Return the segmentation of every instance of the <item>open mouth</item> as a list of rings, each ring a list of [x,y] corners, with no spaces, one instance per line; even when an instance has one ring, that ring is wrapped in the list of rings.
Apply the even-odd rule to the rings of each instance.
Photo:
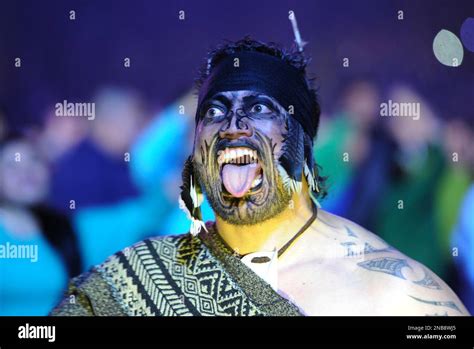
[[[254,150],[248,147],[227,147],[217,152],[218,157],[217,161],[219,166],[221,179],[223,186],[223,193],[238,198],[253,194],[259,190],[262,186],[263,180],[263,170],[256,150]]]

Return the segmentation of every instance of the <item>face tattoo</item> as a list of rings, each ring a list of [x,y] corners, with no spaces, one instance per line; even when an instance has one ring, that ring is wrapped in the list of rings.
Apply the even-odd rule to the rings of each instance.
[[[211,70],[200,91],[196,119],[196,128],[193,154],[187,161],[183,175],[181,204],[194,224],[190,232],[197,233],[203,225],[200,215],[199,207],[204,192],[216,214],[231,224],[244,225],[256,224],[273,217],[289,206],[293,191],[299,192],[302,187],[302,176],[304,175],[310,187],[310,192],[317,191],[316,170],[312,154],[312,141],[316,133],[319,119],[315,101],[304,77],[304,73],[278,58],[262,52],[238,52],[223,59]]]

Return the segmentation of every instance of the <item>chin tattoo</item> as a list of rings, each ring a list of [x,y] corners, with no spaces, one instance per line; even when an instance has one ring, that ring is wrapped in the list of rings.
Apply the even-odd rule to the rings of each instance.
[[[288,206],[291,196],[285,189],[277,170],[274,152],[275,145],[271,138],[257,132],[255,138],[258,144],[247,143],[246,148],[255,149],[256,157],[248,155],[243,155],[242,161],[251,161],[261,168],[261,174],[257,176],[257,185],[241,197],[234,197],[226,190],[222,176],[223,167],[234,162],[239,162],[241,159],[234,160],[230,154],[220,165],[218,161],[218,152],[226,149],[224,141],[214,138],[210,143],[204,142],[200,149],[200,161],[195,161],[194,166],[197,179],[202,186],[211,206],[217,215],[229,223],[239,225],[250,225],[259,223],[272,217],[283,211]]]

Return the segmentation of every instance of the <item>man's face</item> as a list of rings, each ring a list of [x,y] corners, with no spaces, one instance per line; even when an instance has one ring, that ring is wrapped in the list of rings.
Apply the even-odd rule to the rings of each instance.
[[[194,149],[194,163],[195,173],[215,212],[223,219],[233,224],[255,224],[272,217],[283,211],[289,204],[291,196],[283,186],[277,167],[283,144],[287,114],[283,108],[271,97],[251,91],[233,91],[220,93],[205,101],[199,111],[200,117],[196,130]]]
[[[18,140],[9,143],[2,148],[0,152],[0,198],[12,203],[22,205],[30,205],[39,203],[44,199],[48,191],[50,174],[48,168],[44,159],[33,146],[27,142],[22,140]]]

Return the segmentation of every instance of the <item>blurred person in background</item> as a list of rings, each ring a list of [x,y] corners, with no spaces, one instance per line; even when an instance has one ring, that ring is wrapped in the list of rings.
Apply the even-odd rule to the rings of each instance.
[[[79,248],[83,257],[82,269],[86,270],[110,255],[141,239],[156,234],[156,227],[167,220],[172,206],[176,205],[176,200],[168,195],[167,183],[161,180],[166,172],[162,170],[175,161],[173,151],[169,158],[149,157],[147,152],[149,148],[134,152],[134,143],[141,132],[147,132],[143,127],[146,119],[144,106],[139,95],[127,89],[108,88],[99,93],[97,100],[96,119],[81,121],[89,124],[90,131],[87,137],[63,156],[55,166],[51,198],[54,203],[71,217],[73,225],[78,235]],[[74,118],[71,122],[65,121],[63,116],[52,116],[46,123],[46,129],[42,135],[65,129],[74,135],[80,134],[72,122],[80,122]],[[157,149],[175,146],[174,138],[163,137],[157,144]],[[43,143],[51,145],[59,143],[63,145],[68,144],[60,136],[52,137],[53,141]],[[150,171],[150,161],[157,160],[159,169],[155,171]],[[130,163],[133,170],[134,176],[130,175],[129,168]],[[56,117],[60,125],[54,127]]]
[[[438,236],[440,243],[444,248],[443,256],[448,259],[451,259],[451,253],[450,246],[451,234],[457,221],[460,208],[464,197],[468,190],[473,178],[472,163],[471,158],[473,151],[473,141],[474,135],[468,123],[461,118],[455,118],[447,120],[443,126],[443,152],[445,159],[446,166],[440,176],[439,182],[436,193],[436,215],[439,227]]]
[[[166,209],[167,213],[160,224],[160,228],[156,231],[155,235],[166,235],[178,232],[184,232],[188,229],[189,223],[187,217],[177,204],[179,198],[182,166],[192,148],[194,127],[192,114],[196,110],[197,98],[191,89],[185,93],[177,100],[159,112],[137,139],[132,148],[132,156],[133,160],[130,164],[133,180],[143,193],[153,188],[160,188],[167,199],[160,204],[164,207],[168,203]],[[202,212],[204,219],[209,220],[215,219],[209,203],[205,200],[202,207]],[[177,139],[182,142],[179,147],[176,143]]]
[[[468,122],[459,120],[460,122],[454,121],[457,126],[452,129],[451,148],[459,153],[460,159],[458,163],[451,163],[455,168],[457,178],[456,185],[453,196],[453,204],[459,208],[456,215],[457,219],[452,232],[449,236],[451,241],[452,254],[456,270],[457,280],[458,281],[457,290],[461,299],[465,302],[466,307],[472,313],[474,310],[474,216],[474,152],[474,129],[473,124]],[[468,175],[470,180],[469,186],[465,191],[461,201],[456,201],[462,185],[463,188],[466,183],[465,179]],[[460,138],[456,140],[456,134],[460,134]],[[443,234],[442,238],[447,237]]]
[[[58,117],[55,113],[55,108],[49,108],[45,114],[43,126],[38,138],[38,142],[43,154],[48,157],[48,162],[53,163],[62,157],[66,153],[76,146],[87,136],[88,126],[88,120],[84,118],[68,117]]]
[[[69,278],[81,273],[81,259],[75,234],[68,219],[44,204],[48,193],[50,174],[48,166],[43,155],[39,153],[35,143],[17,136],[12,136],[0,142],[0,244],[3,253],[0,259],[0,315],[46,315],[50,307],[60,298]],[[26,246],[32,255],[22,257],[16,251]]]
[[[417,120],[415,115],[396,116],[392,115],[384,117],[389,131],[396,144],[396,150],[393,171],[390,178],[390,186],[387,192],[381,198],[374,213],[376,230],[380,236],[389,243],[398,247],[401,251],[425,264],[442,278],[446,278],[448,267],[443,257],[443,248],[438,240],[439,232],[439,226],[435,213],[436,191],[445,165],[440,143],[441,135],[438,121],[429,103],[408,85],[400,84],[393,87],[388,95],[388,99],[396,103],[419,103],[420,116]]]
[[[474,209],[474,185],[471,184],[461,204],[457,223],[452,235],[451,247],[457,252],[453,252],[455,265],[457,270],[458,280],[457,291],[460,297],[463,301],[466,307],[470,312],[474,311],[474,258],[473,254],[474,248],[474,219],[473,215]]]
[[[325,209],[334,214],[343,214],[347,209],[345,196],[348,188],[350,179],[353,174],[354,161],[344,161],[354,132],[355,134],[353,120],[348,115],[351,111],[352,107],[350,104],[351,87],[348,87],[343,93],[341,109],[332,116],[322,114],[321,131],[315,144],[314,157],[321,167],[321,173],[327,177],[328,194],[323,202]]]
[[[130,152],[130,146],[146,122],[144,106],[138,94],[130,90],[117,88],[105,88],[99,92],[95,101],[96,109],[96,117],[92,120],[87,120],[90,129],[87,137],[75,147],[58,159],[54,167],[50,200],[53,206],[65,213],[70,214],[70,201],[74,200],[76,207],[85,208],[89,206],[114,203],[122,199],[136,196],[138,192],[130,177],[126,153]]]
[[[321,164],[323,174],[328,177],[330,189],[328,196],[323,203],[324,207],[330,212],[343,215],[356,222],[370,229],[374,228],[373,215],[373,208],[387,184],[394,148],[394,144],[385,128],[380,116],[380,94],[376,85],[370,78],[354,78],[344,89],[342,100],[342,109],[332,118],[327,121],[330,126],[324,126],[316,146],[315,157]]]

